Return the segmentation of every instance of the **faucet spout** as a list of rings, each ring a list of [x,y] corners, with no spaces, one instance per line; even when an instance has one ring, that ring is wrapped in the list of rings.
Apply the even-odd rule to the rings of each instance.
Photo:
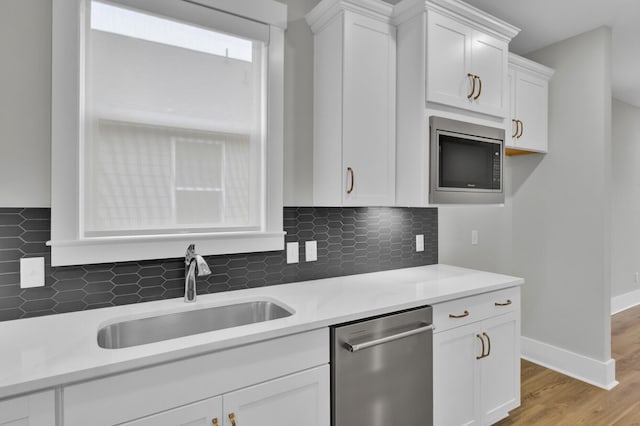
[[[188,303],[195,302],[197,297],[196,284],[196,276],[205,276],[211,274],[211,271],[204,258],[195,252],[195,245],[191,244],[188,248],[185,255],[186,274],[185,275],[185,290],[184,301]]]

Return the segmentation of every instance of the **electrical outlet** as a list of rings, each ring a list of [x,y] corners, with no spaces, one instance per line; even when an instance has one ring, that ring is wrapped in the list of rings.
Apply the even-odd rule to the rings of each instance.
[[[635,272],[634,275],[634,280],[636,284],[640,284],[640,272]]]
[[[308,241],[306,242],[305,243],[305,260],[306,262],[315,261],[317,260],[317,241]]]
[[[424,236],[423,234],[420,234],[416,235],[416,251],[419,252],[423,252],[424,250]]]
[[[299,261],[299,243],[297,242],[290,242],[286,244],[287,258],[287,264],[296,263],[300,262]]]
[[[44,274],[44,268],[45,266],[44,257],[37,257],[33,258],[20,258],[20,287],[23,288],[44,287],[45,283]]]

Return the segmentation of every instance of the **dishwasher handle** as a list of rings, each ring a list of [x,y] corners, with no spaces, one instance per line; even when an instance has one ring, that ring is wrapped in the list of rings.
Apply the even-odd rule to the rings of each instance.
[[[351,352],[356,352],[360,350],[365,349],[377,345],[389,342],[421,333],[435,329],[432,324],[423,324],[422,326],[415,329],[403,332],[389,336],[381,338],[358,344],[351,344],[345,341],[345,348]]]

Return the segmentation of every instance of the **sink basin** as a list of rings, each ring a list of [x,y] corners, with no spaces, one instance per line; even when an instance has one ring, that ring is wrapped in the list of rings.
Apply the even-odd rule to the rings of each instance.
[[[252,301],[248,302],[168,314],[120,322],[103,327],[98,332],[98,346],[107,349],[119,349],[212,331],[287,317],[293,313],[272,301]]]

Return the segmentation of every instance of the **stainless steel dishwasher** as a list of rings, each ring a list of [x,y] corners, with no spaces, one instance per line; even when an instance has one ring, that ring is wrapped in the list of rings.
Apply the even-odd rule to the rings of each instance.
[[[332,426],[387,426],[391,425],[414,426],[431,426],[433,421],[432,358],[432,308],[427,306],[331,327],[331,406]]]

